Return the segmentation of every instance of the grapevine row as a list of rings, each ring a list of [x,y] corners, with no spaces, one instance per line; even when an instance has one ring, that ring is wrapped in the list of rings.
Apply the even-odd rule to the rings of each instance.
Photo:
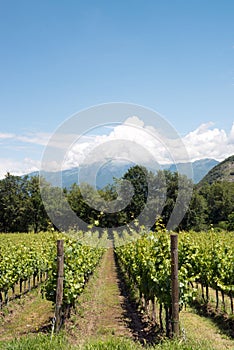
[[[99,247],[102,243],[97,233],[89,232],[85,233],[81,232],[66,234],[48,232],[37,234],[0,234],[0,299],[3,300],[2,293],[6,296],[9,290],[14,290],[17,284],[22,284],[22,281],[28,281],[32,277],[40,276],[46,272],[47,280],[43,287],[43,292],[47,299],[55,302],[56,282],[57,277],[56,264],[56,239],[63,239],[65,247],[65,265],[64,304],[74,304],[77,297],[81,292],[89,276],[97,264],[103,252],[103,248]],[[79,241],[86,242],[91,245],[82,245]],[[106,240],[104,235],[103,240]]]
[[[153,307],[153,313],[155,309],[155,301],[160,305],[159,313],[159,317],[161,328],[163,328],[162,315],[162,309],[165,309],[167,331],[170,332],[171,302],[171,278],[170,235],[162,228],[158,228],[156,232],[144,232],[144,228],[141,228],[140,237],[138,240],[125,244],[121,245],[121,239],[116,235],[115,237],[117,246],[115,250],[119,264],[127,277],[131,285],[139,291],[139,296],[145,307],[151,300]],[[233,233],[215,233],[211,230],[210,232],[197,233],[193,232],[179,234],[179,275],[180,297],[180,307],[194,299],[196,294],[196,284],[200,283],[205,286],[214,288],[228,294],[232,300],[234,289],[234,254]],[[126,233],[123,233],[123,239],[122,243],[126,243]],[[135,236],[132,232],[130,236]]]

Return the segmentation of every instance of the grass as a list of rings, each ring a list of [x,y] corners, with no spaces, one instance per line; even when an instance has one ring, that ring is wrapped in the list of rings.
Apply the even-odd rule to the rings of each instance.
[[[123,311],[120,302],[119,290],[117,284],[113,259],[111,256],[111,251],[106,251],[100,264],[89,281],[82,294],[80,295],[77,307],[76,314],[72,313],[71,318],[65,325],[65,329],[68,335],[68,339],[74,346],[77,345],[81,346],[92,339],[93,340],[99,339],[103,340],[112,336],[128,335],[129,332],[122,321],[123,316],[122,315]]]
[[[32,335],[23,337],[19,339],[15,339],[11,341],[5,341],[0,343],[0,349],[3,350],[59,350],[67,350],[69,349],[68,345],[66,341],[62,336],[56,337],[54,337],[52,341],[48,335],[40,334],[33,336]]]
[[[136,343],[129,339],[121,338],[110,338],[109,340],[92,342],[84,345],[80,350],[141,350],[145,348],[149,350],[187,350],[213,350],[213,347],[206,342],[200,343],[193,341],[189,341],[183,342],[179,340],[175,340],[165,341],[160,344],[153,346],[148,346],[143,348],[143,347],[140,343]]]
[[[111,337],[102,342],[102,340],[94,341],[89,342],[82,345],[73,346],[68,343],[66,339],[63,335],[55,336],[51,342],[50,336],[46,335],[39,334],[35,336],[27,336],[17,340],[16,339],[9,342],[4,342],[0,343],[0,349],[3,350],[71,350],[140,350],[144,349],[140,343],[136,343],[132,340],[122,337]],[[154,346],[150,346],[145,349],[152,350],[213,350],[212,345],[205,341],[200,342],[196,341],[188,340],[184,342],[180,340],[170,341],[165,341],[158,345]]]
[[[212,344],[212,349],[215,350],[234,349],[234,340],[227,337],[211,319],[198,315],[193,309],[187,308],[187,310],[183,310],[180,314],[180,322],[181,326],[184,330],[186,335],[189,338],[196,339],[196,341],[201,342],[205,339],[210,344]]]
[[[41,298],[40,288],[34,290],[29,294],[24,296],[9,303],[9,306],[5,306],[1,311],[0,322],[0,337],[7,340],[16,337],[32,332],[36,332],[42,327],[49,322],[49,319],[53,316],[53,312],[52,303],[46,300]]]

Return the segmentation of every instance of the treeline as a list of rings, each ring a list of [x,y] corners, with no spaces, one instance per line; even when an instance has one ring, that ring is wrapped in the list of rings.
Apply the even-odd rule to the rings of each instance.
[[[39,183],[39,177],[22,177],[14,176],[8,173],[7,174],[4,179],[0,180],[0,232],[28,232],[33,231],[35,232],[47,230],[50,224],[50,222],[46,213],[41,197]]]
[[[234,230],[234,183],[216,182],[210,185],[194,186],[186,176],[166,171],[159,171],[155,174],[138,165],[129,169],[121,179],[115,179],[114,185],[109,185],[99,191],[87,184],[75,185],[68,189],[53,187],[44,180],[36,176],[32,177],[19,177],[8,174],[0,182],[0,232],[35,232],[44,231],[54,226],[52,222],[54,217],[61,218],[61,227],[65,230],[75,227],[74,218],[69,218],[70,212],[65,202],[67,202],[74,213],[85,222],[93,226],[113,228],[122,226],[131,222],[143,212],[145,223],[153,223],[159,215],[166,226],[178,199],[178,193],[180,193],[180,200],[179,207],[181,211],[186,210],[186,214],[178,227],[179,231],[193,229],[198,231],[209,228],[211,224],[222,229]],[[41,190],[49,205],[50,219],[48,216],[41,197]],[[189,199],[192,187],[193,191],[190,202]],[[61,190],[63,194],[64,201],[61,201]],[[67,218],[63,225],[63,217]],[[188,209],[185,203],[190,203]]]

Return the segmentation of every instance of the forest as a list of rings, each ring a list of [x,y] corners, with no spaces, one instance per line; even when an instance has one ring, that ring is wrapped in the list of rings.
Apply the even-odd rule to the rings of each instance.
[[[85,222],[94,227],[116,228],[127,224],[139,216],[148,201],[145,216],[149,215],[148,220],[152,220],[151,216],[156,212],[166,226],[176,202],[179,190],[181,195],[181,207],[186,213],[176,230],[208,230],[212,224],[216,230],[222,229],[234,230],[234,182],[216,181],[210,184],[206,183],[195,185],[185,176],[165,170],[160,170],[155,174],[140,166],[136,165],[128,170],[121,179],[115,179],[114,184],[98,190],[85,183],[80,185],[74,184],[69,188],[52,187],[48,182],[38,176],[27,176],[19,177],[7,173],[4,179],[0,180],[0,232],[34,232],[45,231],[54,226],[48,216],[41,197],[41,193],[49,198],[50,210],[54,215],[62,217],[67,209],[59,199],[62,191],[65,199],[74,213]],[[131,199],[124,209],[120,209],[121,200],[126,197]],[[105,211],[105,203],[112,203],[113,207],[110,213]],[[192,194],[188,208],[183,208],[183,203],[187,202],[192,188]],[[69,222],[70,227],[64,227],[64,231],[73,228],[72,218]],[[130,181],[134,192],[132,193],[125,179]],[[86,197],[93,203],[92,207],[87,204]],[[150,191],[150,199],[148,197]]]

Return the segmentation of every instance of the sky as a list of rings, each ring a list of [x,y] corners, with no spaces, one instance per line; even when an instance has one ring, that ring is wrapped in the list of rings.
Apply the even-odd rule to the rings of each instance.
[[[16,175],[40,169],[43,153],[50,138],[61,124],[75,113],[95,105],[112,102],[120,102],[137,104],[158,112],[175,129],[187,148],[191,161],[204,158],[213,158],[221,160],[234,153],[234,4],[233,0],[213,1],[189,0],[122,0],[116,1],[98,0],[39,0],[0,0],[0,165],[0,179],[8,172]],[[107,132],[102,128],[84,140],[84,144],[78,148],[82,150],[82,159],[86,157],[90,144],[94,146],[105,140],[118,139],[121,128],[126,130],[125,126],[118,125]],[[67,161],[67,166],[79,165],[78,154]],[[129,140],[134,140],[134,130],[128,129]],[[92,124],[98,125],[99,118],[98,114]]]

